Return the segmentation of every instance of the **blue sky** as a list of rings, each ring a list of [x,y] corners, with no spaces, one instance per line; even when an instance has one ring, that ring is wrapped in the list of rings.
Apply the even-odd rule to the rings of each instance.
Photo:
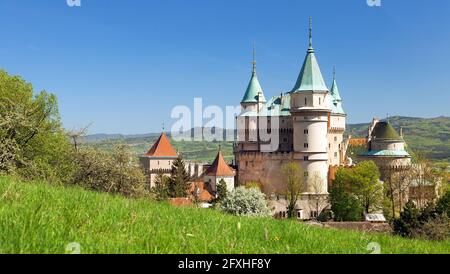
[[[250,77],[252,43],[257,46],[258,76],[267,98],[290,90],[296,81],[307,47],[308,16],[312,16],[314,23],[314,45],[319,63],[325,78],[330,84],[333,64],[337,67],[338,82],[350,123],[366,122],[375,116],[384,118],[386,114],[422,117],[450,116],[450,0],[381,0],[381,7],[369,7],[365,0],[336,1],[328,0],[303,1],[221,0],[81,0],[81,7],[68,8],[65,0],[0,0],[1,41],[0,46],[0,67],[12,74],[17,74],[33,84],[36,90],[46,90],[57,94],[64,127],[71,128],[93,123],[89,133],[140,133],[160,131],[162,121],[171,125],[170,113],[173,106],[182,105],[193,107],[193,97],[202,97],[204,105],[235,105],[241,100]]]

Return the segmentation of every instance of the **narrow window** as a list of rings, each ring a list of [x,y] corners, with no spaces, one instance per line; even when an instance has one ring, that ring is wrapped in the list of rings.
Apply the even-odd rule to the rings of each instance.
[[[307,98],[304,99],[305,103],[304,103],[306,107],[307,103]]]
[[[319,98],[319,105],[321,105],[321,98]]]

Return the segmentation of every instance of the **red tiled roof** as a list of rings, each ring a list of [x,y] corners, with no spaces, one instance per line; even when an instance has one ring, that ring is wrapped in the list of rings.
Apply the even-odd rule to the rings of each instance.
[[[214,176],[233,176],[235,175],[234,170],[230,167],[228,165],[225,161],[224,159],[221,151],[219,151],[214,161],[210,167],[206,170],[205,175]]]
[[[200,190],[199,197],[198,197],[200,201],[205,202],[209,202],[213,200],[214,198],[214,196],[210,193],[205,185],[205,183],[201,181],[197,182],[193,182],[191,183],[190,192],[193,196],[195,192],[197,188],[197,186]]]
[[[367,138],[353,138],[349,139],[349,146],[358,146],[367,145],[367,140],[368,142]]]
[[[162,133],[158,139],[154,144],[150,150],[145,154],[145,156],[156,157],[176,157],[178,156],[176,151],[170,143],[168,138],[165,133]]]

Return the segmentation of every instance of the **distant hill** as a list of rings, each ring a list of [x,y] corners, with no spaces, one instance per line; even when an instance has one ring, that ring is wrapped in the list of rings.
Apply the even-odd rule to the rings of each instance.
[[[422,152],[432,159],[450,162],[450,117],[424,118],[406,117],[396,116],[388,118],[390,122],[398,132],[402,126],[405,139],[410,149],[416,152]],[[145,150],[149,149],[160,133],[149,133],[145,134],[126,135],[120,134],[97,134],[85,136],[84,141],[89,145],[95,145],[109,150],[113,144],[119,142],[128,144],[137,155],[142,154]],[[184,155],[186,159],[202,161],[212,161],[220,144],[227,160],[232,160],[232,142],[208,142],[204,141],[192,142],[186,141],[176,142],[172,141],[175,147]],[[352,135],[352,137],[366,137],[370,122],[366,123],[354,124],[348,124],[346,135]],[[234,134],[234,129],[224,131],[224,136]],[[187,134],[193,136],[194,129],[193,129]],[[214,129],[210,129],[214,132]]]
[[[398,132],[403,128],[404,138],[410,148],[415,152],[419,152],[424,153],[427,157],[438,160],[450,161],[450,117],[423,118],[395,116],[389,118],[389,121]],[[346,134],[355,137],[366,137],[368,128],[370,123],[364,123],[360,124],[349,124]]]

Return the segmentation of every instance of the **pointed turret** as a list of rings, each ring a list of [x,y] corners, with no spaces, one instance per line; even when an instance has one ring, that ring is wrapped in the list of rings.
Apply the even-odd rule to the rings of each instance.
[[[331,101],[332,113],[345,114],[345,113],[342,107],[342,99],[340,95],[337,83],[336,76],[336,72],[334,67],[333,69],[333,79],[332,86],[330,91],[331,97]]]
[[[333,70],[333,81],[332,86],[330,92],[334,100],[340,102],[342,101],[339,91],[336,79],[336,75],[335,68]]]
[[[265,97],[257,76],[256,71],[256,69],[255,48],[253,48],[253,61],[252,63],[253,67],[252,71],[252,75],[244,96],[241,102],[242,104],[255,103],[261,102],[265,103],[266,101]]]
[[[218,153],[214,161],[210,167],[206,170],[205,175],[210,176],[220,176],[225,177],[230,176],[230,177],[234,176],[234,170],[230,167],[228,165],[225,161],[223,157],[223,155],[220,148],[219,149]]]
[[[158,139],[151,148],[144,156],[151,157],[177,157],[177,153],[175,149],[174,149],[165,133],[163,132]]]
[[[291,92],[312,91],[328,91],[328,89],[323,78],[321,71],[314,53],[314,50],[312,44],[312,20],[310,17],[309,32],[309,47],[299,75],[295,85]]]

